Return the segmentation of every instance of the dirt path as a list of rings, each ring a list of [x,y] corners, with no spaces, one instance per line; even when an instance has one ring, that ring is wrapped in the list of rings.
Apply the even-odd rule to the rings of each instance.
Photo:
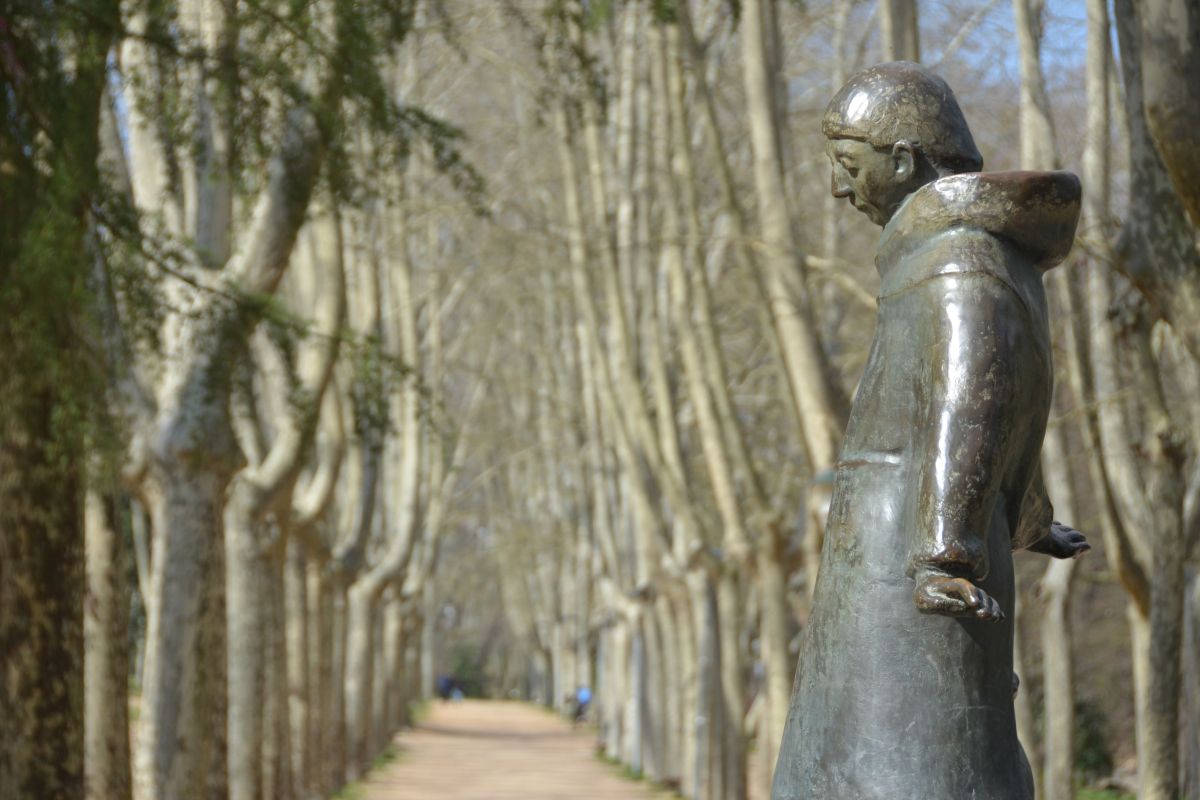
[[[616,769],[599,761],[594,754],[594,738],[591,732],[573,731],[568,723],[540,709],[512,702],[467,702],[446,704],[437,702],[424,722],[399,737],[400,759],[380,770],[366,782],[365,800],[552,800],[661,800],[669,796],[623,778]]]

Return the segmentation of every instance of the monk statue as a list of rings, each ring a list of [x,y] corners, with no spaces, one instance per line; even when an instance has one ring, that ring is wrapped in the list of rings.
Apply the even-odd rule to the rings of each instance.
[[[1053,521],[1038,467],[1052,392],[1051,349],[1042,274],[1062,261],[1071,248],[1079,212],[1080,184],[1066,172],[982,172],[982,159],[953,93],[942,79],[915,63],[893,62],[860,71],[834,96],[823,118],[834,193],[883,227],[876,262],[881,281],[875,335],[837,463],[814,599],[774,781],[773,800],[1033,800],[1032,774],[1017,737],[1013,701],[1013,549],[1026,548],[1061,558],[1074,557],[1089,549],[1081,533]]]

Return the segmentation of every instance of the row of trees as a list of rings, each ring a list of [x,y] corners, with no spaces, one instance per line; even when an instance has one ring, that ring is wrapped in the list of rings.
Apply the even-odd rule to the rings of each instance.
[[[872,241],[831,202],[816,199],[828,180],[815,131],[825,101],[853,69],[883,58],[932,58],[963,98],[977,133],[990,168],[1076,169],[1087,193],[1076,256],[1048,282],[1055,312],[1058,397],[1042,465],[1060,517],[1087,531],[1098,548],[1090,578],[1120,583],[1128,605],[1127,641],[1132,662],[1139,797],[1174,798],[1197,792],[1197,710],[1196,545],[1198,526],[1196,288],[1200,279],[1196,217],[1188,217],[1189,163],[1175,137],[1197,138],[1174,121],[1195,108],[1197,30],[1195,3],[1087,3],[1086,50],[1050,88],[1042,58],[1047,10],[1032,0],[1012,2],[1013,33],[996,40],[994,4],[927,15],[919,28],[935,46],[922,53],[915,2],[744,2],[509,4],[475,58],[508,68],[502,84],[483,83],[516,106],[517,135],[498,146],[522,168],[506,183],[489,250],[518,250],[521,311],[503,319],[510,358],[495,374],[503,400],[494,415],[513,419],[516,427],[479,445],[491,466],[481,509],[513,633],[529,645],[530,681],[544,701],[564,708],[576,686],[594,684],[604,753],[653,779],[678,785],[686,796],[738,798],[770,782],[817,562],[828,481],[873,318]],[[1043,798],[1074,798],[1076,689],[1072,622],[1090,611],[1070,608],[1079,566],[1023,561],[1021,676],[1041,675],[1018,694],[1018,719]],[[996,80],[979,62],[1013,55],[1019,74],[1006,114]],[[543,126],[531,126],[520,108],[537,107]]]
[[[1087,193],[1076,258],[1052,279],[1059,394],[1042,465],[1061,518],[1088,532],[1107,565],[1026,564],[1020,671],[1019,726],[1046,798],[1072,796],[1074,727],[1077,621],[1112,631],[1099,609],[1071,608],[1083,569],[1129,609],[1116,641],[1129,649],[1141,797],[1174,800],[1200,788],[1197,544],[1200,443],[1196,168],[1200,18],[1196,0],[1087,0],[1086,60],[1054,48],[1040,1],[1012,0],[1013,31],[998,36],[994,1],[937,10],[908,0],[606,0],[429,1],[49,0],[0,11],[0,189],[6,216],[0,231],[0,668],[0,796],[185,798],[317,797],[357,774],[404,720],[406,702],[428,692],[440,658],[438,625],[475,624],[504,684],[562,708],[579,685],[594,686],[605,754],[694,798],[742,798],[770,782],[821,546],[829,477],[874,320],[873,231],[830,198],[818,120],[827,99],[856,67],[885,58],[926,58],[958,91],[990,167],[1076,168]],[[994,74],[1015,53],[1019,79]]]
[[[438,23],[433,9],[414,2],[191,0],[176,3],[90,0],[20,4],[1,11],[3,224],[0,486],[0,796],[8,798],[238,798],[322,797],[360,773],[406,719],[408,704],[433,682],[425,607],[467,414],[447,414],[444,332],[455,317],[460,290],[440,265],[444,251],[433,195],[477,196],[480,181],[458,154],[460,131],[421,109],[420,47]],[[131,601],[144,624],[130,643]],[[469,374],[454,383],[461,396],[478,381]]]

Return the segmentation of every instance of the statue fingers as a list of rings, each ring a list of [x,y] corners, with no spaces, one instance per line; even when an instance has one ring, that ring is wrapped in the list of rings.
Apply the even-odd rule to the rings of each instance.
[[[997,600],[984,592],[980,588],[975,591],[983,598],[976,610],[976,617],[982,620],[999,622],[1003,620],[1005,616]]]

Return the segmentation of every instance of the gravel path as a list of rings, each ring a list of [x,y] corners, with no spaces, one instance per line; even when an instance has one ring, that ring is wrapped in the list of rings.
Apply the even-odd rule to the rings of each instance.
[[[664,800],[670,796],[622,777],[617,769],[598,760],[594,753],[594,737],[589,731],[571,729],[570,724],[548,712],[520,703],[468,701],[459,703],[436,703],[423,723],[399,736],[400,758],[377,772],[366,782],[365,800],[548,800]]]

